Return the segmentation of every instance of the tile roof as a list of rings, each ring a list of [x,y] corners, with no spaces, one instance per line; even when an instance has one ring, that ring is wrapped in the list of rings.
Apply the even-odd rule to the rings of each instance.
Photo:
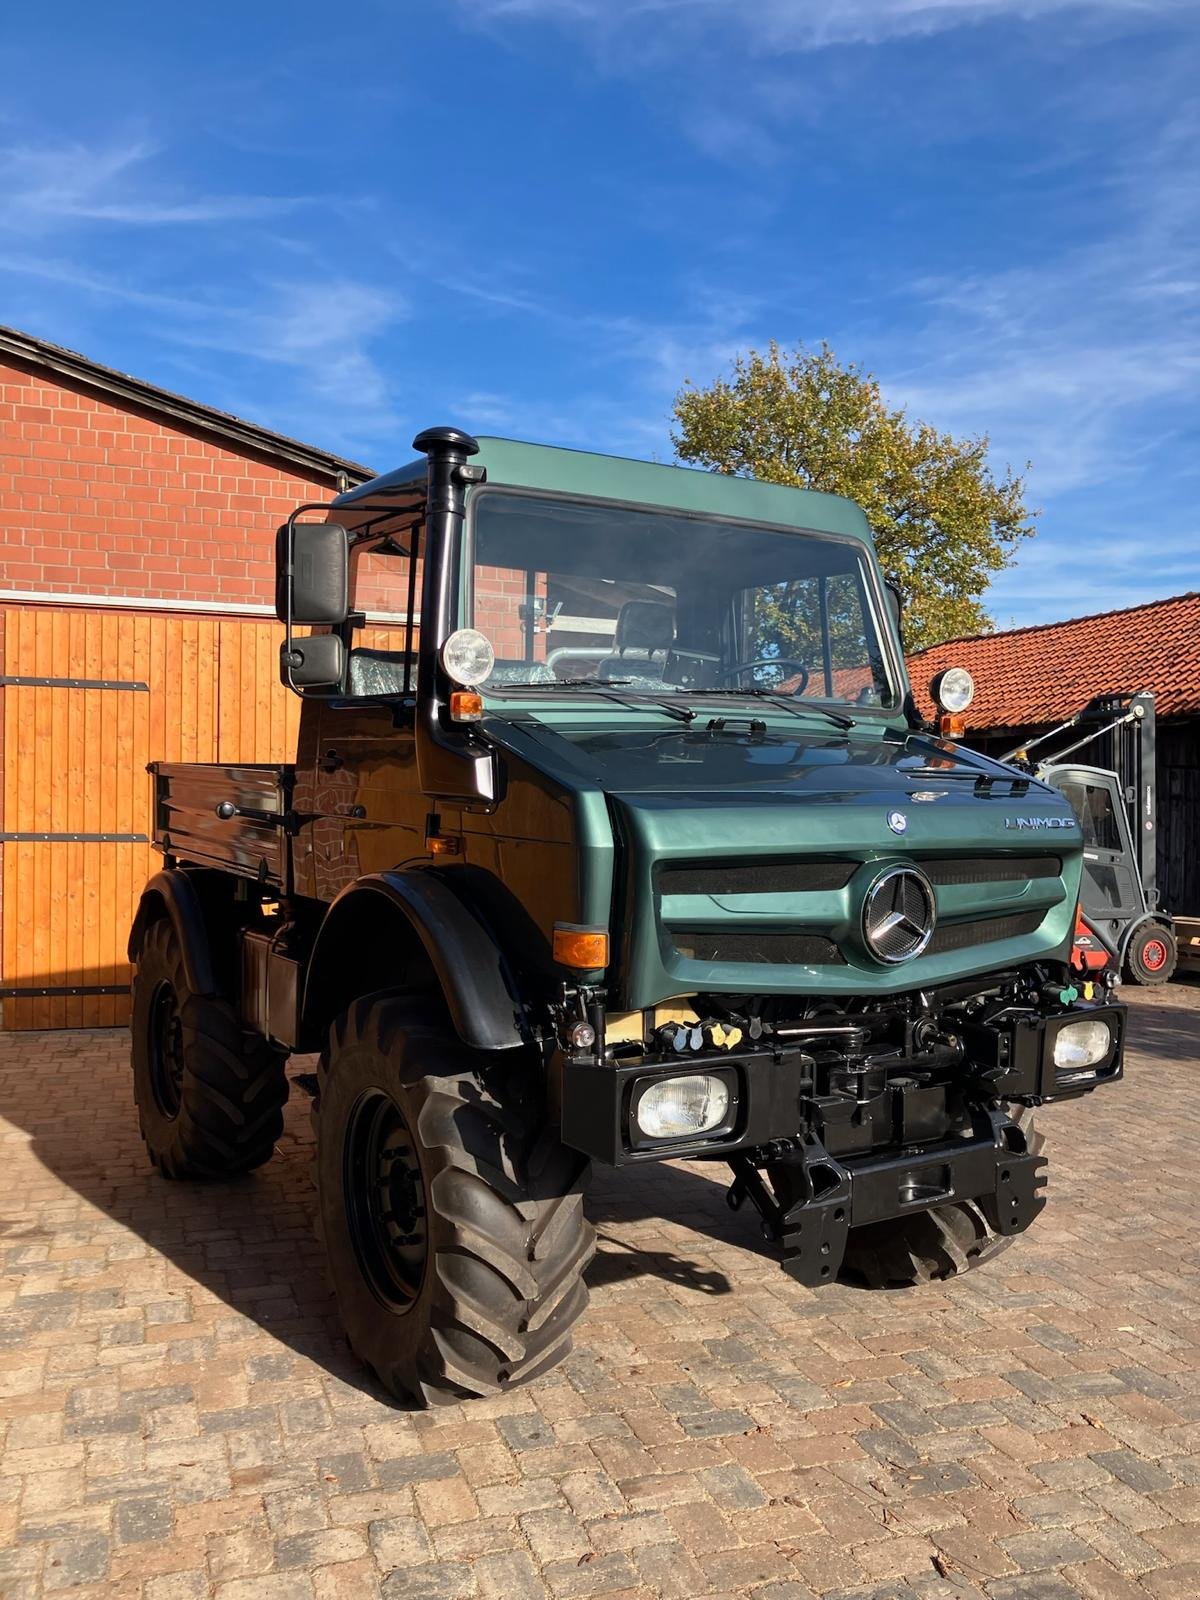
[[[1054,623],[949,641],[910,656],[908,663],[917,702],[928,715],[933,707],[927,688],[934,674],[950,665],[963,665],[975,676],[976,696],[967,720],[976,728],[1015,728],[1063,720],[1097,694],[1154,691],[1158,717],[1200,714],[1200,591],[1147,604]]]

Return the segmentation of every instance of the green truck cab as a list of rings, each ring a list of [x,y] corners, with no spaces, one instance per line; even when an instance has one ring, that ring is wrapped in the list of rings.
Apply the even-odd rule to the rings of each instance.
[[[942,1279],[987,1260],[1030,1224],[1044,1203],[1044,1162],[1032,1110],[1121,1077],[1125,1008],[1071,975],[1083,838],[1058,791],[943,737],[920,717],[906,679],[898,621],[860,507],[837,497],[672,467],[436,430],[417,436],[413,463],[292,516],[277,537],[282,678],[303,700],[296,763],[282,766],[155,766],[155,837],[166,862],[147,886],[131,935],[134,1088],[149,1155],[168,1177],[240,1173],[268,1159],[280,1128],[289,1054],[320,1051],[314,1099],[319,1203],[331,1277],[351,1343],[389,1389],[427,1403],[494,1393],[536,1377],[568,1350],[594,1245],[581,1198],[591,1162],[621,1169],[679,1157],[729,1163],[731,1206],[751,1201],[792,1276],[814,1286],[843,1275],[873,1286]]]

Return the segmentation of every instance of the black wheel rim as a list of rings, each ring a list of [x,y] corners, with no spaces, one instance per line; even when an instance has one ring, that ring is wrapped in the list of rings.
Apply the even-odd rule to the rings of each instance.
[[[157,988],[152,999],[149,1020],[149,1052],[152,1088],[156,1104],[163,1115],[169,1119],[177,1118],[181,1106],[184,1059],[181,1017],[177,997],[171,983],[163,981]]]
[[[411,1136],[400,1108],[387,1092],[375,1089],[360,1097],[351,1113],[345,1141],[344,1198],[349,1231],[362,1273],[378,1300],[394,1312],[407,1312],[419,1295],[429,1252],[424,1184]]]

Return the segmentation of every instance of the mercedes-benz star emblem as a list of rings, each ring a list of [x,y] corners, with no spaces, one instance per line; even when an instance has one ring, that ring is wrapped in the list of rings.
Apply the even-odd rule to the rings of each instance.
[[[873,882],[864,900],[862,925],[864,941],[870,953],[883,963],[896,964],[913,959],[925,950],[933,934],[936,923],[936,903],[933,888],[926,875],[914,867],[896,866],[885,871]]]
[[[905,813],[898,811],[891,811],[886,818],[889,829],[898,835],[905,834],[907,827],[907,819]]]

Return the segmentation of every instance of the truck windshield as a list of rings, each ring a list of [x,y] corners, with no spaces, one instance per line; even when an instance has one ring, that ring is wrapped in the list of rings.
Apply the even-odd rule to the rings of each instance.
[[[546,686],[581,679],[659,695],[761,690],[866,707],[895,708],[902,695],[883,647],[869,554],[858,541],[698,517],[494,491],[476,499],[463,621],[488,635],[498,662],[484,689],[499,692],[505,685]]]

